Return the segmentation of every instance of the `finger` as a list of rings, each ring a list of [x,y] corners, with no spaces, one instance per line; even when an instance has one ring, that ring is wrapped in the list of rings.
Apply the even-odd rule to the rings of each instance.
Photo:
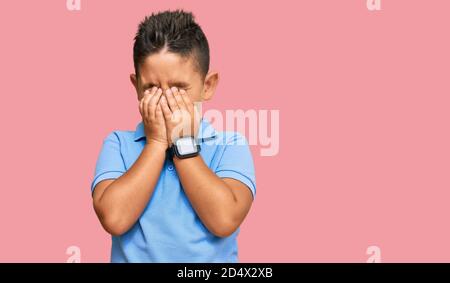
[[[194,109],[193,108],[194,106],[189,97],[184,89],[179,90],[181,97],[183,101],[186,106],[187,110],[192,114]]]
[[[164,115],[163,115],[161,103],[158,103],[156,107],[155,116],[156,119],[158,120],[162,120],[164,119]]]
[[[142,106],[143,108],[142,104],[143,106],[143,97],[142,97],[139,102],[139,111],[142,117],[143,115],[143,111]]]
[[[185,110],[187,111],[186,105],[185,104],[178,89],[176,87],[172,87],[171,90],[173,94],[177,104],[180,110]]]
[[[144,108],[143,110],[144,99],[146,96],[147,94],[148,96],[148,90],[144,91],[143,95],[139,101],[139,111],[142,117],[144,117]]]
[[[150,117],[149,109],[148,104],[154,93],[157,89],[158,88],[154,87],[150,90],[146,90],[145,95],[143,99],[143,111],[146,119]]]
[[[166,90],[166,95],[165,95],[167,99],[168,105],[172,113],[173,112],[174,112],[179,109],[179,108],[177,104],[173,94],[170,88]]]
[[[168,105],[167,98],[164,96],[162,96],[160,100],[161,109],[164,117],[166,121],[170,121],[172,113]]]
[[[146,102],[147,103],[146,101],[148,100],[150,95],[149,96],[149,92],[148,90],[144,92],[144,96],[141,100],[142,108],[143,118],[146,119],[147,119],[147,109],[146,104],[147,106]]]
[[[156,117],[155,113],[156,109],[156,105],[157,107],[159,101],[162,94],[162,90],[160,89],[158,89],[154,95],[152,97],[149,102],[149,110],[150,118],[153,119]]]

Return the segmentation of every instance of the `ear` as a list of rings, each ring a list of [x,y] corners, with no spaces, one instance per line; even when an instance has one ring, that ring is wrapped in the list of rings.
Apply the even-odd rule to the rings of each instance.
[[[204,82],[202,97],[206,101],[210,100],[213,96],[219,82],[219,76],[218,72],[212,71],[210,71],[206,76]]]
[[[141,99],[141,95],[139,89],[139,83],[135,74],[130,74],[130,80],[136,91],[138,98],[139,101]]]

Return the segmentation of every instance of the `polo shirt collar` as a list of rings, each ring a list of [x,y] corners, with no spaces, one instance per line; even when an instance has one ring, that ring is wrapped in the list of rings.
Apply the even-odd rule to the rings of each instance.
[[[200,124],[199,131],[197,134],[197,141],[200,143],[217,137],[217,133],[213,126],[209,123],[206,119],[202,118]],[[143,138],[146,138],[145,134],[144,125],[142,121],[136,126],[135,134],[134,135],[134,141],[137,141]]]

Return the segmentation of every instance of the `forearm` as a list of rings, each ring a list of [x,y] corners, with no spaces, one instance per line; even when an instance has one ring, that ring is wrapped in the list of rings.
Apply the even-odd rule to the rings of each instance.
[[[159,144],[154,143],[150,143],[146,145],[138,158],[128,171],[109,185],[105,190],[99,199],[96,205],[99,216],[107,225],[114,225],[117,231],[126,231],[132,227],[142,213],[150,199],[159,178],[160,174],[165,158],[165,148]]]
[[[224,181],[208,168],[200,156],[186,159],[174,158],[174,162],[177,172],[186,194],[191,204],[204,225],[214,234],[220,236],[225,236],[229,234],[237,228],[239,224],[235,218],[233,213],[237,204],[235,197],[231,190]]]

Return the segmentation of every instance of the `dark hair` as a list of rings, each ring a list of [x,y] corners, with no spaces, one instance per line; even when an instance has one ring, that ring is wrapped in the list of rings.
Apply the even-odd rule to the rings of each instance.
[[[147,57],[152,54],[160,51],[165,48],[170,52],[176,53],[184,57],[192,56],[197,63],[198,70],[204,79],[209,69],[209,47],[207,39],[201,28],[196,22],[192,13],[179,10],[175,11],[168,11],[160,12],[156,14],[152,13],[151,16],[147,16],[139,25],[138,30],[134,39],[133,55],[135,72],[139,80],[139,68]]]

